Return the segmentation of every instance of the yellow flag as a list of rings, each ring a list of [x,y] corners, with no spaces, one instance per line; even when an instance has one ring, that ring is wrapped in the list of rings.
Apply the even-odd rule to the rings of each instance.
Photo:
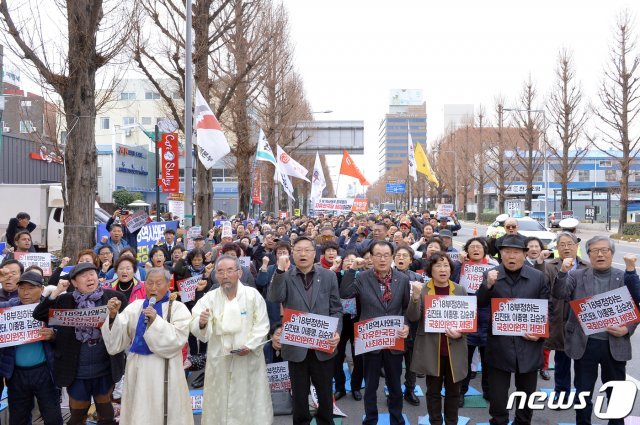
[[[426,154],[422,147],[420,143],[416,143],[415,152],[415,158],[417,167],[417,171],[427,176],[427,179],[437,185],[440,185],[436,177],[433,172]]]

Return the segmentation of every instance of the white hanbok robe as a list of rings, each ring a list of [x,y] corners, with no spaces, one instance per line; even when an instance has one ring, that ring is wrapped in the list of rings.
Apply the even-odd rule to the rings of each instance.
[[[230,303],[222,289],[218,288],[204,295],[192,309],[191,333],[200,340],[208,343],[203,402],[202,425],[270,425],[273,421],[273,413],[270,388],[267,377],[266,366],[262,344],[268,334],[270,326],[264,299],[257,290],[239,283],[236,298],[240,321],[237,332],[224,334],[222,328],[225,304]],[[199,324],[200,313],[206,309],[210,310],[210,319],[205,329],[200,329]],[[251,350],[245,357],[228,353],[232,349],[238,349],[245,346]]]
[[[187,342],[191,316],[187,307],[179,301],[173,301],[171,323],[166,322],[169,300],[162,305],[162,318],[158,315],[145,332],[144,338],[152,354],[144,355],[129,352],[127,356],[121,407],[120,425],[163,425],[163,420],[165,359],[169,359],[168,378],[168,425],[194,425],[190,396],[183,366],[182,348]],[[103,325],[101,331],[108,352],[112,355],[130,348],[135,335],[137,324],[141,313],[144,300],[136,300],[127,306],[124,311],[118,314],[109,329],[109,319]]]

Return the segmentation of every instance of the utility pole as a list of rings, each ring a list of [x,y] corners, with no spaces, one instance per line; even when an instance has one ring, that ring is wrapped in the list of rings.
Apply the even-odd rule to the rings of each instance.
[[[185,214],[184,221],[184,225],[188,227],[192,226],[194,214],[193,203],[193,144],[192,137],[193,133],[192,100],[193,68],[192,50],[193,46],[192,39],[192,0],[186,0],[186,25],[185,48],[185,133],[185,148],[184,197],[185,206],[184,207]]]

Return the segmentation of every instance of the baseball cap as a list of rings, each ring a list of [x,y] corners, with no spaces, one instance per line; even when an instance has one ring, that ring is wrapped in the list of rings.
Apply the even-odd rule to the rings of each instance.
[[[98,268],[92,263],[81,263],[77,265],[76,265],[73,269],[69,274],[69,279],[73,279],[78,275],[86,271],[91,270],[98,271]]]
[[[43,286],[43,277],[37,272],[33,271],[29,271],[24,273],[20,276],[20,278],[17,284],[24,283],[28,283],[35,286]]]

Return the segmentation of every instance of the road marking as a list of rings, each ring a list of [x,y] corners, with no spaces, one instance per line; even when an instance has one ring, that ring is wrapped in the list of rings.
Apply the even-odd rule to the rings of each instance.
[[[626,375],[626,380],[633,382],[637,387],[640,391],[640,381],[632,377],[631,375],[627,374]]]

